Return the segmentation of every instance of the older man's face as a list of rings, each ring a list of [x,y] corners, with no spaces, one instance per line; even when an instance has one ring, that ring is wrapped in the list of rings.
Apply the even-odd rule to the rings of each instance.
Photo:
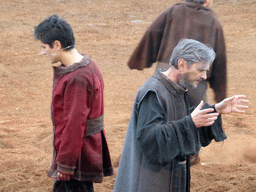
[[[186,72],[179,77],[179,83],[182,87],[186,87],[191,86],[195,88],[196,88],[199,82],[203,80],[206,80],[207,76],[207,70],[209,70],[209,65],[207,65],[200,63],[195,63],[193,64],[192,64],[187,68]]]

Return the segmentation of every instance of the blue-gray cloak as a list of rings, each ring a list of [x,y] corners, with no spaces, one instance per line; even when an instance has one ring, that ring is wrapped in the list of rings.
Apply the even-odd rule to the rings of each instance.
[[[189,156],[198,153],[201,147],[210,144],[211,140],[222,141],[227,138],[222,129],[221,119],[220,115],[213,125],[208,127],[196,128],[191,118],[186,95],[186,90],[170,80],[158,70],[155,74],[144,83],[137,93],[126,136],[113,192],[163,192],[190,191],[190,167]],[[206,103],[203,107],[213,107]]]

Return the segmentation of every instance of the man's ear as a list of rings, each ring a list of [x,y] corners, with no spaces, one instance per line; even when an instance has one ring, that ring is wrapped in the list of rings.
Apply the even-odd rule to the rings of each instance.
[[[61,41],[55,40],[53,44],[53,48],[56,50],[61,50],[62,48],[62,46],[60,42]]]
[[[183,73],[187,70],[188,66],[187,67],[187,62],[183,59],[179,59],[178,62],[178,69]]]

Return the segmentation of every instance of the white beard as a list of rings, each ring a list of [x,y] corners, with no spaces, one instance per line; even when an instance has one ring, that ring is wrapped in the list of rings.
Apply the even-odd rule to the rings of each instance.
[[[179,78],[179,85],[184,88],[187,88],[189,85],[188,81],[186,77],[186,75],[181,75]]]
[[[179,78],[179,85],[184,88],[190,88],[188,87],[195,88],[198,86],[192,83],[194,82],[189,81],[187,77],[187,75],[181,75]]]

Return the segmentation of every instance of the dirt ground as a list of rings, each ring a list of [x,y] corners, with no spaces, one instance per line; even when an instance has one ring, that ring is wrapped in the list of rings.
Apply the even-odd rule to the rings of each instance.
[[[129,70],[126,62],[148,26],[162,11],[179,0],[76,0],[1,0],[0,5],[0,142],[0,192],[50,192],[54,181],[46,176],[52,156],[52,128],[50,116],[50,109],[52,78],[52,71],[51,64],[47,57],[39,55],[40,46],[33,38],[34,27],[46,17],[52,14],[57,14],[64,18],[72,25],[76,38],[76,48],[81,52],[89,54],[98,64],[103,74],[105,85],[105,127],[114,167],[116,172],[118,168],[118,162],[122,147],[136,92],[143,82],[152,75],[155,69],[154,67],[143,71]],[[250,0],[236,1],[232,0],[215,0],[213,7],[223,26],[226,38],[228,59],[228,95],[245,94],[250,101],[249,108],[244,115],[223,115],[223,124],[228,139],[220,143],[213,142],[209,147],[203,148],[200,155],[202,163],[192,167],[191,191],[213,191],[217,192],[228,191],[255,191],[256,185],[256,117],[256,103],[255,99],[256,69],[256,25],[255,21],[256,13],[256,0]],[[103,183],[95,185],[95,192],[112,192],[116,175],[105,178]],[[211,90],[209,92],[210,103],[213,103]]]

